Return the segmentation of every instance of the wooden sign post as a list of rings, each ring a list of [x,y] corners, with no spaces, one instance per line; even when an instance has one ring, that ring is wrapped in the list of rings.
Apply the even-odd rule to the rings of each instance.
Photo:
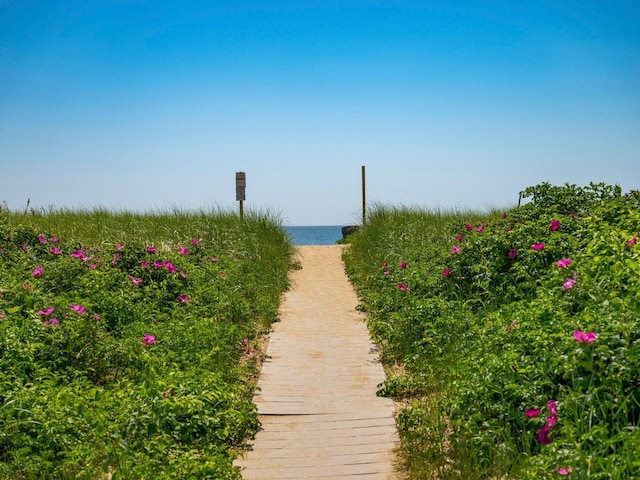
[[[245,199],[246,181],[246,176],[245,172],[236,172],[236,200],[239,201],[239,205],[240,219],[243,220],[243,203]]]
[[[362,224],[363,228],[366,222],[366,184],[365,171],[365,167],[363,164],[362,169]]]

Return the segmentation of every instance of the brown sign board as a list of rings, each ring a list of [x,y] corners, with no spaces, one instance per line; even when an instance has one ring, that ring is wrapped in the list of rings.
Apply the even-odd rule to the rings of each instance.
[[[236,201],[244,201],[245,199],[246,180],[246,176],[245,172],[236,172]]]

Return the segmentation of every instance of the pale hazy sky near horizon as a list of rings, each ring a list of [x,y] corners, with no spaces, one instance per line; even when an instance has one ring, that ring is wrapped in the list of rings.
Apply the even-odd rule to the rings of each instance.
[[[235,208],[235,171],[247,172],[246,208],[276,212],[286,225],[345,225],[359,222],[361,166],[366,165],[368,204],[480,209],[514,206],[522,189],[545,181],[555,184],[601,182],[620,185],[624,191],[640,189],[640,3],[635,0],[429,1],[378,0],[142,1],[130,0],[57,1],[0,0],[0,201],[19,211],[30,198],[31,206],[141,210]]]

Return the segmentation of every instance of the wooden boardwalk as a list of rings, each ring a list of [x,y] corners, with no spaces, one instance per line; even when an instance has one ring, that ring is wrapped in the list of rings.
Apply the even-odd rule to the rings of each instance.
[[[255,398],[262,427],[249,449],[236,463],[241,467],[244,480],[311,479],[348,479],[389,480],[398,478],[394,472],[394,451],[397,441],[393,400],[376,397],[377,385],[384,380],[384,370],[378,361],[375,348],[370,340],[363,315],[355,310],[359,301],[345,274],[341,258],[342,246],[298,246],[302,269],[291,273],[292,287],[285,297],[280,312],[281,321],[275,324],[267,350],[267,359],[263,365]]]

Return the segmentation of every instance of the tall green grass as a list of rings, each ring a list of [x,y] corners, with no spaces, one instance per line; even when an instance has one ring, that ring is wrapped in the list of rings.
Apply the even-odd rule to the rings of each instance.
[[[371,214],[369,224],[354,234],[344,256],[348,273],[360,295],[373,334],[382,347],[382,356],[390,374],[378,392],[404,402],[398,418],[403,463],[411,479],[561,478],[640,479],[640,326],[639,281],[640,192],[622,193],[619,188],[602,185],[554,187],[544,184],[526,189],[522,194],[532,201],[521,207],[487,214],[430,212],[417,209],[381,208]]]
[[[101,209],[82,211],[52,209],[22,213],[0,210],[0,471],[0,479],[79,478],[94,479],[189,478],[238,479],[240,471],[231,465],[236,451],[259,428],[252,397],[259,359],[253,349],[275,319],[282,292],[287,288],[293,248],[277,217],[268,212],[246,212],[244,219],[225,211],[114,212]],[[73,310],[81,304],[87,313]]]
[[[478,225],[500,217],[500,211],[436,210],[425,208],[377,205],[369,214],[365,227],[349,237],[350,244],[344,255],[347,272],[363,302],[361,307],[369,313],[369,327],[374,339],[381,347],[382,360],[386,366],[388,379],[381,387],[379,394],[394,397],[406,406],[400,413],[398,424],[401,436],[402,467],[410,479],[467,478],[465,474],[473,475],[474,465],[469,462],[463,475],[465,458],[458,459],[454,472],[450,467],[451,461],[446,444],[446,433],[449,429],[441,410],[440,402],[452,378],[451,372],[456,370],[455,356],[448,353],[456,350],[455,345],[430,345],[428,339],[438,325],[426,326],[422,318],[434,311],[448,312],[448,321],[457,322],[460,330],[467,321],[464,317],[465,308],[463,304],[445,304],[441,302],[422,302],[421,293],[426,298],[430,297],[429,282],[436,282],[446,264],[450,249],[457,243],[451,232],[463,230],[466,224]],[[399,281],[408,285],[418,296],[408,296],[396,287]],[[427,355],[423,354],[426,349],[433,350]]]

